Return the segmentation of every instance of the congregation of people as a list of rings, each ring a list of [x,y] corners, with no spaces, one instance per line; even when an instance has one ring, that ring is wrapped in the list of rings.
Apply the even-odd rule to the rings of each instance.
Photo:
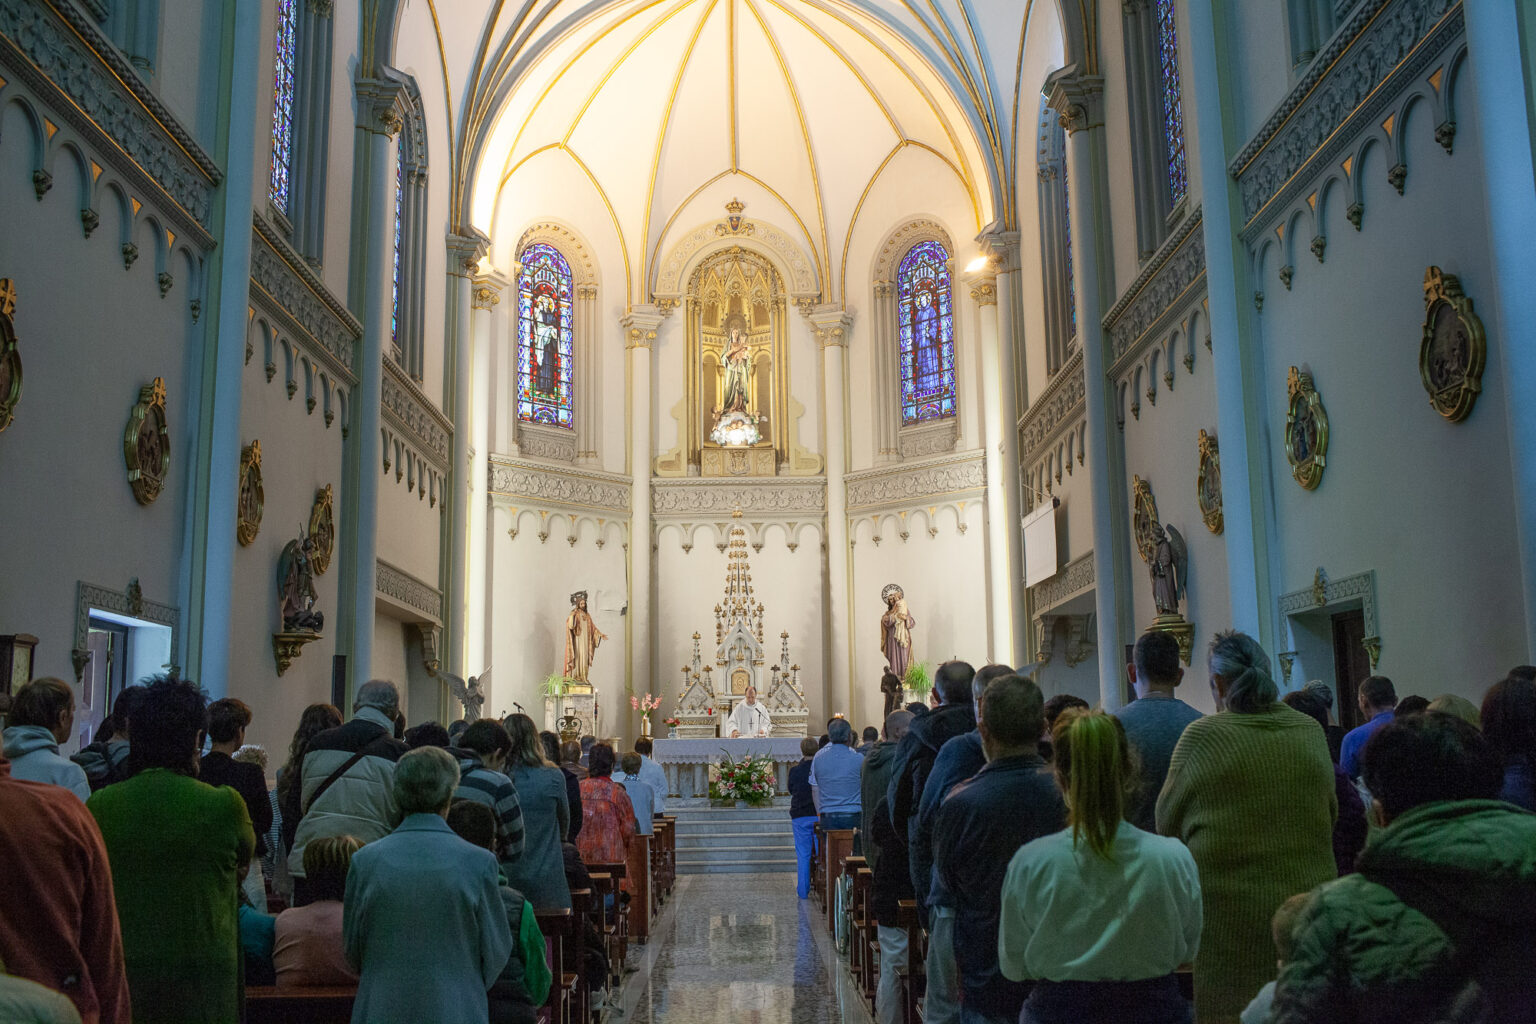
[[[622,863],[665,807],[666,781],[645,737],[623,755],[589,737],[564,744],[525,715],[405,728],[396,684],[375,679],[359,687],[350,719],[328,703],[305,708],[270,790],[264,749],[244,743],[253,712],[238,699],[209,700],[191,680],[159,677],[121,690],[94,741],[70,758],[59,753],[74,731],[75,697],[67,682],[35,679],[15,692],[0,749],[0,1021],[212,1024],[243,1021],[246,993],[255,985],[295,991],[353,989],[352,1019],[357,1022],[533,1024],[554,980],[537,914],[572,907],[572,893],[592,886],[586,865]],[[601,955],[583,980],[593,992],[612,982]],[[609,911],[631,899],[629,874],[623,891],[608,895]]]
[[[1260,644],[1237,631],[1216,635],[1206,654],[1216,713],[1205,715],[1176,696],[1184,674],[1176,639],[1151,630],[1137,640],[1128,670],[1137,698],[1111,715],[1065,693],[1046,699],[1033,679],[1006,666],[947,662],[936,671],[932,700],[892,711],[875,743],[855,749],[850,723],[835,717],[789,774],[800,897],[811,895],[815,844],[831,830],[855,828],[854,849],[870,872],[868,903],[879,948],[874,1010],[879,1024],[910,1022],[916,1006],[923,1024],[1301,1024],[1305,1022],[1536,1022],[1536,668],[1519,666],[1487,690],[1480,706],[1458,695],[1399,697],[1390,679],[1371,676],[1358,686],[1359,726],[1347,731],[1335,721],[1333,691],[1317,680],[1282,696]],[[926,948],[920,963],[911,953],[914,934]]]

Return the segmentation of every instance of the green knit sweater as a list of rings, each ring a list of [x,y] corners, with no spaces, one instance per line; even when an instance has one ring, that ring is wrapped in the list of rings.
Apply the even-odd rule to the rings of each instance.
[[[1188,846],[1198,866],[1204,906],[1203,933],[1194,969],[1197,1024],[1236,1024],[1243,1009],[1263,985],[1276,976],[1276,955],[1269,926],[1273,913],[1285,899],[1335,877],[1331,838],[1337,807],[1332,766],[1325,735],[1314,720],[1278,702],[1259,713],[1222,712],[1190,723],[1175,749],[1156,809],[1158,832],[1181,839]]]

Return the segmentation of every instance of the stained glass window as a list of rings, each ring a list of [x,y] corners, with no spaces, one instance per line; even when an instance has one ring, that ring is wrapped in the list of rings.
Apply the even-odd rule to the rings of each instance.
[[[300,0],[278,0],[272,136],[272,156],[270,190],[271,201],[280,212],[287,214],[289,210],[290,184],[294,129],[293,125],[297,48],[297,7]]]
[[[405,151],[403,144],[398,151],[396,174],[396,194],[394,208],[394,227],[391,336],[396,347],[395,351],[400,353],[401,270],[403,223],[403,210]]]
[[[910,424],[954,415],[956,403],[951,276],[948,266],[949,255],[939,242],[929,241],[916,244],[901,261],[897,273],[898,307],[900,330],[902,424]]]
[[[1167,152],[1167,169],[1172,203],[1176,205],[1185,198],[1187,187],[1187,169],[1176,29],[1175,22],[1174,0],[1156,0],[1156,13],[1158,29],[1158,43],[1163,91],[1164,128]]]
[[[556,249],[543,243],[530,244],[522,253],[519,287],[519,323],[517,369],[519,418],[524,421],[572,428],[572,274],[566,261]]]

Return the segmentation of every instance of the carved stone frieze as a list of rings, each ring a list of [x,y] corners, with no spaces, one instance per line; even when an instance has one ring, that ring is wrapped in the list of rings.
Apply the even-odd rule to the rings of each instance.
[[[1104,317],[1102,323],[1105,333],[1111,340],[1111,362],[1117,361],[1162,321],[1164,317],[1183,305],[1204,282],[1206,262],[1201,210],[1197,207],[1181,224],[1179,230],[1167,239]]]
[[[955,449],[958,439],[958,419],[951,416],[935,422],[901,428],[898,432],[898,452],[903,459],[913,459],[948,453]]]
[[[489,461],[489,491],[497,497],[534,504],[596,509],[627,515],[631,509],[630,477],[584,470],[556,469],[524,462],[499,455],[491,455]]]
[[[598,280],[596,265],[590,249],[579,235],[572,229],[556,221],[541,221],[528,227],[519,239],[515,250],[516,254],[522,254],[528,246],[537,242],[543,242],[557,248],[566,259],[578,290],[582,287],[595,285]]]
[[[1083,414],[1086,390],[1081,347],[1071,355],[1024,417],[1020,430],[1021,462],[1028,462],[1061,431],[1071,425]]]
[[[285,320],[298,340],[310,353],[315,361],[348,385],[355,383],[354,348],[362,335],[362,325],[322,283],[305,260],[298,255],[258,213],[254,219],[253,244],[251,262],[251,303]]]
[[[213,191],[223,175],[214,161],[144,83],[140,75],[87,14],[70,3],[51,4],[38,0],[0,0],[0,35],[11,45],[0,47],[0,64],[12,69],[40,94],[61,93],[69,102],[50,103],[55,115],[84,133],[111,142],[126,160],[115,159],[110,147],[103,147],[119,170],[157,186],[196,226],[200,246],[211,249],[210,223]]]
[[[1271,218],[1259,215],[1281,211],[1291,199],[1310,191],[1313,175],[1303,173],[1308,165],[1318,168],[1334,164],[1362,131],[1378,122],[1400,93],[1388,81],[1405,84],[1416,81],[1464,30],[1462,5],[1454,0],[1367,0],[1358,4],[1284,100],[1229,165],[1229,172],[1238,182],[1246,225],[1242,233],[1250,242]]]
[[[791,235],[767,223],[756,222],[752,235],[731,235],[724,241],[771,255],[787,272],[786,284],[792,300],[797,303],[816,301],[822,290],[818,280],[818,266]],[[685,291],[684,272],[704,248],[722,243],[714,224],[702,224],[681,237],[668,252],[657,271],[654,294],[660,300],[680,297]]]
[[[728,515],[738,509],[749,510],[754,514],[781,515],[820,515],[825,512],[825,477],[788,478],[778,477],[757,480],[685,478],[681,479],[654,479],[652,486],[652,512],[659,516],[700,515],[715,514]]]
[[[423,457],[443,472],[448,469],[450,440],[453,430],[451,422],[437,410],[405,372],[393,360],[385,359],[384,364],[381,409],[387,419],[413,441]]]
[[[1054,576],[1028,589],[1037,615],[1059,606],[1074,597],[1091,589],[1095,584],[1095,571],[1092,551],[1070,562]]]
[[[1370,657],[1373,670],[1377,667],[1381,645],[1381,636],[1378,615],[1375,571],[1371,570],[1331,580],[1320,566],[1312,583],[1305,588],[1283,594],[1277,603],[1283,633],[1291,617],[1321,610],[1335,609],[1340,605],[1352,605],[1357,601],[1363,614],[1365,635],[1362,642]]]
[[[985,464],[982,452],[975,451],[914,465],[905,465],[850,474],[845,477],[848,510],[852,513],[894,505],[927,505],[938,499],[945,499],[981,492],[986,486]]]
[[[376,560],[376,592],[419,612],[435,623],[442,623],[444,600],[441,590],[382,560]]]
[[[89,657],[88,640],[92,610],[106,611],[165,626],[170,629],[170,648],[173,660],[178,649],[179,609],[174,606],[145,600],[137,577],[133,577],[125,589],[115,590],[77,580],[73,658],[77,685],[81,680]],[[168,666],[169,671],[178,671],[180,666]]]
[[[565,463],[574,463],[577,456],[577,438],[573,430],[556,427],[547,427],[529,423],[521,423],[518,427],[518,446],[522,456]]]

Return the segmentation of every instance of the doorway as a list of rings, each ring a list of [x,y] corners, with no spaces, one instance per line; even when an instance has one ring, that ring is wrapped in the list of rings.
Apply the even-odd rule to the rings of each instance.
[[[1361,684],[1371,673],[1369,657],[1363,643],[1366,633],[1364,610],[1355,609],[1334,613],[1330,619],[1331,626],[1339,723],[1347,731],[1363,723],[1358,701],[1358,692]]]

